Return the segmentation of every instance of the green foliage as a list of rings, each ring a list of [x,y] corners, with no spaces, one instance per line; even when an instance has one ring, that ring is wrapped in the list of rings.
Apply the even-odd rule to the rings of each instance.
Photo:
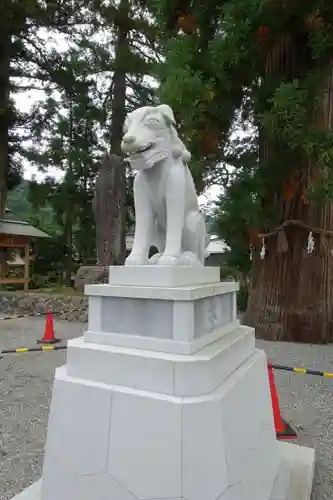
[[[305,135],[309,135],[309,107],[310,103],[309,92],[307,88],[302,86],[298,80],[294,80],[293,82],[283,83],[277,88],[274,94],[268,101],[270,108],[265,111],[261,116],[261,123],[269,138],[286,142],[293,149],[299,147]]]
[[[44,238],[33,240],[31,245],[34,258],[32,265],[33,275],[37,275],[42,276],[49,281],[60,281],[62,278],[62,274],[66,260],[66,255],[67,249],[63,243],[63,239],[60,234],[59,236],[53,235],[49,238]]]
[[[25,217],[29,217],[32,209],[31,205],[29,202],[28,197],[29,181],[23,180],[17,187],[10,192],[8,198],[7,203],[7,207],[12,215],[13,218],[17,218],[19,220],[24,220]]]
[[[315,121],[315,113],[323,113],[323,103],[322,94],[326,74],[318,70],[318,73],[308,72],[303,79],[281,84],[268,101],[266,110],[260,116],[261,124],[268,140],[285,144],[285,152],[288,147],[288,153],[284,157],[285,166],[289,169],[295,166],[295,152],[298,158],[306,157],[326,172],[325,187],[321,182],[313,183],[307,193],[318,200],[324,201],[332,198],[333,192],[331,188],[333,179],[333,134],[331,130],[317,127]],[[282,160],[282,155],[278,160]]]

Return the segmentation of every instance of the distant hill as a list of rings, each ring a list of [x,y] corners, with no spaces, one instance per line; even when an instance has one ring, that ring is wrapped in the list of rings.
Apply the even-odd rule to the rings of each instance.
[[[18,187],[8,193],[7,200],[7,208],[8,212],[5,217],[10,220],[16,220],[28,222],[40,229],[46,232],[50,231],[51,227],[55,228],[54,221],[54,213],[51,205],[47,203],[36,211],[32,206],[29,200],[29,193],[30,181],[25,179],[24,179]]]
[[[8,193],[7,200],[7,208],[10,212],[5,217],[12,220],[28,220],[32,213],[32,208],[28,198],[29,184],[28,180],[24,179],[16,188]]]

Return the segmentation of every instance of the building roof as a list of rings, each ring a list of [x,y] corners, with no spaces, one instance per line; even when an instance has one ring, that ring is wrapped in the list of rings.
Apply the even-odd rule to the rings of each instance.
[[[218,239],[212,239],[209,243],[206,249],[206,252],[211,255],[212,254],[222,254],[229,250],[229,248],[227,244],[222,240]]]
[[[17,235],[22,236],[26,236],[32,238],[39,237],[45,237],[43,238],[49,237],[49,235],[27,223],[28,222],[4,219],[0,219],[0,234]]]
[[[127,250],[131,250],[132,248],[133,243],[134,239],[134,233],[132,234],[133,233],[128,233],[126,236],[126,248]]]

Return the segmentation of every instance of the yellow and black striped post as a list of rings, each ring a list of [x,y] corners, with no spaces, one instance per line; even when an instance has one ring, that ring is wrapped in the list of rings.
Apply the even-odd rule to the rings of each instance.
[[[312,375],[326,377],[333,378],[333,373],[314,370],[312,369],[301,368],[295,367],[291,367],[280,365],[271,364],[271,368],[278,370],[290,371],[295,373],[302,374]]]
[[[28,353],[26,352],[47,352],[56,350],[60,350],[67,349],[67,345],[63,346],[45,345],[44,346],[31,348],[25,348],[25,347],[10,349],[5,349],[1,351],[0,352],[1,356],[3,354]]]
[[[5,316],[0,318],[0,321],[6,320],[10,320],[23,318],[33,316],[30,314],[31,315],[27,314],[21,314],[23,315],[19,315]]]

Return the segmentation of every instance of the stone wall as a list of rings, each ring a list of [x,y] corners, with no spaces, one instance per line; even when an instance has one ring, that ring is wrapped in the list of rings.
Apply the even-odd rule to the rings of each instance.
[[[87,316],[88,302],[87,297],[78,295],[69,296],[65,295],[47,294],[29,292],[27,295],[21,292],[0,292],[0,316],[25,315],[37,316],[48,312],[52,312],[56,318],[71,321],[78,321],[83,323],[87,321]]]

